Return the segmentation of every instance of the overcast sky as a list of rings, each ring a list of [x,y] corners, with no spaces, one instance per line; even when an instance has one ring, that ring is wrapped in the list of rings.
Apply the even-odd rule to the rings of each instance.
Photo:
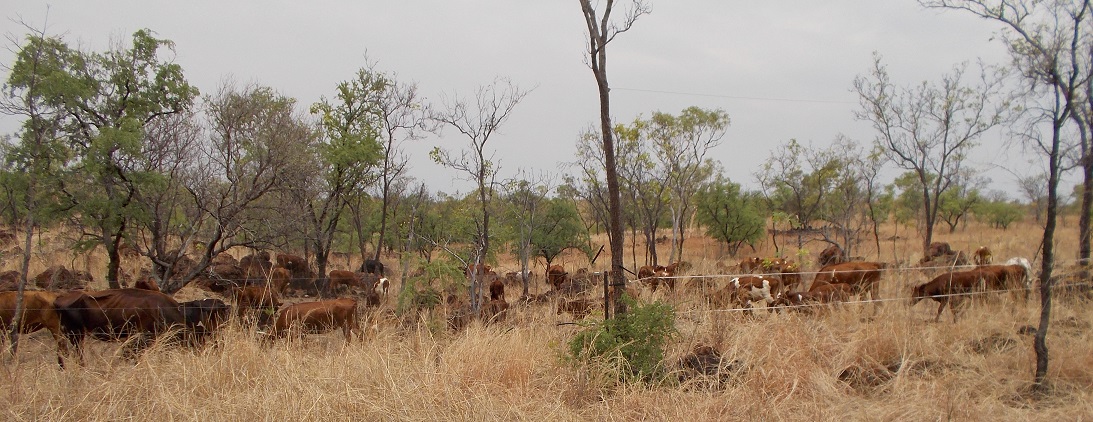
[[[268,86],[297,99],[302,109],[323,97],[333,97],[334,87],[373,60],[380,71],[396,73],[401,81],[416,82],[428,100],[473,96],[475,89],[500,75],[531,91],[488,145],[500,161],[502,177],[512,177],[520,168],[558,173],[566,170],[563,163],[574,162],[576,136],[598,121],[598,101],[593,76],[585,62],[586,31],[577,1],[255,1],[22,1],[7,1],[0,31],[21,40],[26,29],[12,20],[21,20],[63,37],[70,43],[100,52],[144,27],[176,43],[175,59],[191,82],[205,93],[213,93],[225,78]],[[791,139],[817,146],[827,145],[840,134],[864,143],[875,137],[869,125],[854,119],[858,99],[850,90],[854,77],[868,72],[874,50],[884,56],[894,83],[903,85],[936,80],[960,61],[1006,62],[1001,43],[990,40],[999,27],[966,14],[923,9],[913,0],[742,1],[736,0],[652,0],[652,11],[608,46],[608,66],[615,122],[627,122],[655,111],[677,113],[689,106],[726,110],[732,123],[712,157],[722,162],[730,179],[756,189],[755,173],[773,148]],[[972,161],[1012,197],[1015,176],[1041,172],[1018,147],[1007,148],[1000,130],[983,139]],[[411,175],[426,182],[433,190],[467,192],[469,183],[453,179],[463,176],[429,161],[427,151],[437,145],[456,151],[468,143],[450,128],[438,136],[403,146],[412,155]],[[10,64],[17,45],[7,39],[0,63]],[[0,115],[0,130],[10,134],[18,122]]]

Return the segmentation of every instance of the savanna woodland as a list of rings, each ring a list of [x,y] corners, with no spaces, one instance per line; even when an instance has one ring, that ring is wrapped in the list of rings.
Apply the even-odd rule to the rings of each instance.
[[[225,419],[602,420],[1081,420],[1093,418],[1093,325],[1088,268],[1093,210],[1093,12],[1091,0],[919,0],[939,13],[972,14],[993,23],[1012,60],[999,64],[960,64],[928,81],[899,81],[880,53],[847,84],[860,102],[854,117],[874,127],[873,138],[813,145],[788,138],[757,159],[752,180],[729,180],[711,149],[725,142],[733,118],[723,110],[694,107],[613,121],[607,63],[611,42],[639,30],[651,6],[643,1],[579,1],[586,29],[584,58],[598,87],[600,114],[576,139],[577,158],[561,173],[499,172],[491,140],[531,91],[502,77],[464,97],[428,102],[413,83],[370,63],[331,85],[321,101],[306,105],[258,82],[195,87],[167,52],[185,48],[144,29],[105,51],[92,51],[28,24],[5,74],[1,110],[22,125],[3,139],[0,175],[0,314],[6,339],[0,393],[5,420]],[[1018,192],[1001,192],[966,158],[977,148],[1021,148],[1045,162],[1038,176],[1020,179]],[[429,154],[444,169],[474,182],[472,192],[455,196],[429,189],[410,174],[403,145],[440,133],[451,140]],[[1006,146],[983,135],[1005,132]]]

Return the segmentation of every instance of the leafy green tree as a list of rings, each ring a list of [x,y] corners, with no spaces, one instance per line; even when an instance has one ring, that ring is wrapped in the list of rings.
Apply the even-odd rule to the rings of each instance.
[[[292,194],[304,207],[304,214],[311,226],[312,244],[320,277],[325,278],[327,263],[336,231],[342,215],[354,193],[363,191],[377,179],[377,168],[383,158],[379,131],[382,126],[381,115],[376,105],[376,98],[387,88],[387,80],[363,69],[358,71],[355,78],[337,84],[335,100],[323,99],[311,107],[311,113],[320,117],[320,135],[314,145],[315,164],[319,166],[314,179],[291,190]]]
[[[754,193],[742,193],[740,185],[718,175],[715,180],[702,186],[695,195],[696,220],[705,227],[708,235],[728,245],[730,255],[735,256],[743,243],[752,246],[765,235],[765,219],[759,209],[759,196]]]
[[[544,202],[542,210],[541,224],[537,224],[531,231],[530,247],[535,256],[542,257],[549,266],[563,251],[569,249],[578,249],[587,253],[587,232],[581,223],[578,213],[572,202],[559,198],[549,198]]]
[[[46,78],[63,60],[55,55],[60,50],[61,40],[48,37],[42,31],[33,30],[26,43],[16,54],[16,60],[0,98],[0,113],[24,118],[13,145],[5,142],[0,147],[4,159],[0,166],[0,184],[3,188],[3,199],[9,211],[9,223],[14,227],[21,222],[23,227],[23,248],[13,321],[9,321],[10,353],[14,356],[18,349],[24,306],[24,296],[32,252],[34,227],[40,225],[44,227],[58,219],[58,207],[64,203],[58,195],[62,182],[58,176],[63,174],[63,166],[68,162],[70,152],[60,136],[63,112],[61,108],[48,102],[42,90]]]
[[[985,222],[994,228],[1005,230],[1014,222],[1018,221],[1024,216],[1026,211],[1022,205],[1004,200],[992,200],[988,201],[982,201],[976,204],[973,211],[979,221]]]
[[[894,213],[896,222],[906,225],[913,223],[919,226],[922,219],[922,197],[919,193],[921,187],[917,175],[911,172],[906,172],[898,176],[889,187],[889,191],[894,197]]]
[[[623,218],[631,221],[631,230],[640,231],[645,241],[645,265],[657,265],[659,260],[656,246],[657,230],[662,227],[667,227],[670,221],[669,208],[671,193],[668,169],[662,161],[655,159],[656,155],[651,129],[651,122],[638,118],[629,125],[617,125],[615,130],[617,142],[617,169],[620,182],[621,193],[628,203],[627,208],[631,213],[623,212]],[[636,235],[631,239],[636,243]]]
[[[129,48],[118,47],[103,53],[77,51],[60,42],[50,43],[46,56],[58,58],[53,65],[35,70],[41,76],[43,101],[64,110],[63,134],[74,154],[71,172],[63,191],[73,206],[73,219],[83,230],[84,239],[104,246],[109,259],[106,277],[110,287],[118,287],[119,247],[128,230],[141,213],[138,194],[141,182],[149,179],[131,164],[141,159],[145,128],[157,120],[188,111],[199,92],[187,82],[179,65],[161,59],[162,50],[174,48],[171,41],[156,37],[147,29],[134,32]],[[25,87],[28,75],[12,82],[13,88]]]
[[[676,262],[683,252],[685,220],[692,213],[693,199],[698,187],[709,181],[716,171],[717,165],[713,160],[707,158],[708,152],[719,144],[729,125],[730,119],[724,110],[706,110],[693,106],[685,109],[677,116],[667,113],[657,112],[652,115],[647,126],[653,145],[653,154],[666,173],[665,183],[668,188],[672,231],[672,247],[669,258],[670,262]]]
[[[954,186],[939,197],[938,213],[940,218],[949,225],[949,233],[954,233],[959,223],[967,217],[975,206],[984,199],[980,193],[980,186],[986,184],[985,180],[968,177],[966,178],[954,179]]]

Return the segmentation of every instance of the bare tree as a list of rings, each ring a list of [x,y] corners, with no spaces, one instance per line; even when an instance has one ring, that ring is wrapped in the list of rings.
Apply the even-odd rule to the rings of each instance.
[[[1037,121],[1049,121],[1051,135],[1046,139],[1031,131],[1026,131],[1028,140],[1048,157],[1046,219],[1042,244],[1042,256],[1040,280],[1041,310],[1039,325],[1034,341],[1036,356],[1035,387],[1045,387],[1049,358],[1046,343],[1046,335],[1050,319],[1053,280],[1051,276],[1054,263],[1054,240],[1058,202],[1058,187],[1063,165],[1062,129],[1067,120],[1076,122],[1081,136],[1082,165],[1084,185],[1079,233],[1080,258],[1087,261],[1090,256],[1090,214],[1093,203],[1093,159],[1090,144],[1090,124],[1093,118],[1093,88],[1089,79],[1093,68],[1093,42],[1089,19],[1093,3],[1089,0],[1066,0],[1045,2],[1033,0],[932,0],[919,2],[928,7],[958,10],[1000,23],[1005,29],[1001,39],[1010,50],[1014,64],[1029,87],[1028,98],[1046,103]]]
[[[1036,222],[1042,224],[1046,208],[1047,196],[1046,192],[1047,184],[1047,176],[1043,173],[1027,176],[1021,176],[1017,179],[1019,188],[1034,210],[1034,217]]]
[[[961,172],[967,153],[982,135],[1002,122],[1005,105],[997,101],[1002,79],[992,77],[984,67],[980,74],[980,85],[967,87],[963,81],[967,64],[958,65],[937,84],[926,82],[916,86],[899,88],[893,84],[880,56],[875,54],[870,76],[855,77],[853,88],[857,94],[862,108],[854,113],[858,119],[870,122],[877,132],[876,141],[885,147],[886,154],[896,165],[915,174],[919,182],[925,217],[923,253],[932,241],[934,228],[937,220],[939,198],[951,187],[955,177]]]
[[[639,17],[650,12],[650,8],[641,0],[632,0],[630,8],[625,11],[622,19],[616,22],[611,19],[615,4],[615,0],[605,0],[601,13],[592,3],[592,0],[580,0],[582,12],[589,36],[588,50],[590,66],[596,79],[600,105],[600,127],[604,156],[609,205],[609,222],[608,229],[611,257],[611,270],[614,285],[625,283],[625,276],[622,272],[623,268],[623,229],[621,215],[621,195],[617,173],[610,105],[610,92],[607,69],[607,46],[616,36],[629,30]]]
[[[478,233],[471,259],[475,268],[482,263],[489,251],[490,204],[493,198],[498,164],[493,157],[493,152],[486,149],[487,142],[500,128],[527,93],[506,79],[498,78],[491,85],[480,87],[477,91],[474,105],[457,98],[444,103],[444,110],[439,110],[431,115],[433,120],[456,129],[470,142],[469,149],[455,155],[439,147],[434,148],[429,155],[438,163],[466,174],[476,183],[481,215],[476,222]],[[468,271],[471,276],[471,303],[475,312],[480,308],[481,284],[477,277],[477,271]]]
[[[401,145],[403,141],[420,139],[427,126],[427,111],[423,104],[423,99],[418,92],[416,83],[406,83],[398,81],[397,75],[380,73],[371,69],[369,71],[377,81],[382,83],[382,88],[377,93],[372,106],[379,117],[380,131],[383,159],[379,174],[381,205],[380,219],[374,259],[378,260],[382,249],[390,213],[393,208],[392,203],[396,196],[391,192],[398,179],[404,177],[407,169],[408,158],[401,152]]]
[[[205,99],[205,114],[208,120],[208,134],[197,147],[198,155],[186,188],[194,204],[194,212],[185,216],[186,232],[194,234],[183,238],[178,252],[171,250],[168,244],[153,244],[151,249],[142,252],[153,261],[154,273],[162,279],[160,288],[172,294],[206,271],[214,256],[237,246],[257,248],[269,246],[276,233],[275,222],[285,218],[279,211],[273,197],[286,187],[286,181],[304,177],[301,161],[295,154],[311,135],[311,129],[295,112],[295,100],[279,95],[268,87],[250,86],[239,88],[227,81],[216,93]],[[184,251],[199,243],[202,253],[198,260],[175,275]]]

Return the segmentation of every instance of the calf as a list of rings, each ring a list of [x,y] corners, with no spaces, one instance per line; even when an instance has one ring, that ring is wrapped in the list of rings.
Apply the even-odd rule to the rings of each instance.
[[[650,287],[650,288],[654,293],[656,291],[662,281],[668,286],[671,291],[674,287],[674,279],[670,278],[671,276],[666,270],[664,266],[657,265],[655,266],[643,266],[639,268],[637,275],[642,283]]]
[[[976,266],[990,265],[992,262],[992,253],[990,249],[986,246],[982,246],[975,250],[974,255],[974,262]]]
[[[588,316],[596,306],[597,302],[590,299],[581,298],[577,299],[569,300],[561,297],[557,303],[557,315],[561,315],[568,312],[573,315],[574,319],[582,319]]]
[[[831,283],[829,284],[844,283],[850,286],[852,295],[861,295],[863,300],[867,292],[871,300],[879,300],[879,282],[882,276],[882,271],[887,268],[887,264],[878,262],[853,261],[844,263],[825,266],[819,270],[812,284]],[[877,303],[874,312],[878,311],[880,303]]]
[[[203,299],[179,303],[184,319],[192,330],[191,335],[187,339],[191,345],[200,345],[210,336],[217,331],[230,318],[231,312],[230,306],[218,299]]]
[[[233,290],[233,296],[236,302],[236,306],[237,316],[242,320],[247,320],[251,313],[257,312],[257,316],[255,319],[259,326],[265,326],[269,324],[277,310],[282,304],[275,290],[267,286],[258,286],[254,285],[241,287]]]
[[[567,279],[568,274],[561,265],[550,265],[546,271],[546,276],[548,284],[554,289],[558,288]]]
[[[381,277],[376,283],[374,289],[375,293],[384,297],[388,296],[390,283],[387,277]]]
[[[340,286],[344,286],[350,289],[354,287],[363,289],[372,287],[371,285],[367,285],[362,279],[361,274],[350,271],[342,270],[331,270],[328,274],[328,292],[336,292]]]
[[[502,299],[493,299],[483,305],[482,312],[482,318],[485,324],[502,321],[506,318],[508,310],[510,306],[509,303]]]
[[[758,257],[750,257],[750,258],[743,259],[739,265],[740,272],[750,274],[762,268],[763,259]]]
[[[489,292],[491,301],[499,300],[504,301],[505,297],[505,292],[504,294],[505,287],[503,281],[499,278],[495,277],[489,285]]]
[[[59,315],[53,303],[59,294],[53,292],[41,291],[25,291],[24,296],[20,321],[20,333],[27,334],[46,329],[51,333],[57,346],[57,361],[60,367],[64,368],[63,356],[67,351],[67,343],[62,334]],[[0,293],[0,327],[3,331],[2,336],[10,340],[11,327],[14,322],[16,308],[17,294],[16,290]]]
[[[744,308],[750,308],[752,304],[762,300],[768,308],[775,301],[771,293],[772,287],[781,281],[760,276],[743,276],[732,279],[726,289],[731,290],[729,296],[732,302]]]
[[[342,329],[347,345],[351,342],[353,330],[357,332],[359,338],[363,340],[364,333],[359,327],[356,317],[357,300],[349,298],[341,298],[332,300],[298,303],[287,306],[279,312],[271,334],[271,338],[281,338],[288,334],[290,330],[297,330],[301,337],[305,333],[319,333],[338,328]]]
[[[955,306],[960,304],[963,298],[958,295],[975,291],[982,279],[982,272],[976,270],[953,272],[941,274],[928,282],[913,288],[911,302],[912,306],[921,300],[929,298],[940,303],[934,322],[940,321],[940,317],[946,306],[950,307],[955,322],[957,318],[957,311]],[[950,301],[955,302],[949,306]]]
[[[835,244],[823,250],[819,255],[818,262],[821,267],[847,262],[847,257],[845,252],[839,245]]]
[[[366,259],[362,264],[358,272],[378,275],[385,278],[385,269],[383,264],[381,261],[373,259]]]

